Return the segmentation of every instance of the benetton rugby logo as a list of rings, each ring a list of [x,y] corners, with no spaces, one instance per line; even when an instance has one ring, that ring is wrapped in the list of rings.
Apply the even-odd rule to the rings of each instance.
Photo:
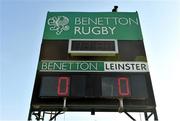
[[[59,35],[64,31],[67,31],[71,28],[68,26],[69,20],[66,16],[55,16],[48,19],[48,25],[51,26],[50,29],[52,31],[56,31],[56,34]]]

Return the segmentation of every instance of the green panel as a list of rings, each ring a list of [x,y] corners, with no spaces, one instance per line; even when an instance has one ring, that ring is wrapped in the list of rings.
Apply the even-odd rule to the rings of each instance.
[[[127,40],[142,40],[142,35],[141,31],[140,24],[137,12],[48,12],[45,27],[43,38],[45,40],[53,40],[74,39],[108,39]]]
[[[79,72],[77,71],[82,72],[89,72],[104,71],[104,64],[103,62],[87,61],[51,61],[53,60],[49,61],[48,60],[46,61],[41,61],[39,64],[38,70],[42,71],[53,72]]]

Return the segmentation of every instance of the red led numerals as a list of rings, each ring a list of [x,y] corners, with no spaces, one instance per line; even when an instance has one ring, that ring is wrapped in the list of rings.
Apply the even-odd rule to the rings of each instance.
[[[118,90],[119,96],[130,96],[130,90],[129,85],[129,81],[127,77],[121,77],[119,78],[118,79]]]
[[[57,90],[58,96],[68,96],[69,90],[69,86],[70,78],[68,77],[59,77],[58,80],[58,92]]]

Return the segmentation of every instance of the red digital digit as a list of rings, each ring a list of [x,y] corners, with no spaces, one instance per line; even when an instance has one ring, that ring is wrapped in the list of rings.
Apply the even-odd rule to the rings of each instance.
[[[70,81],[69,77],[59,77],[58,80],[58,91],[57,89],[58,96],[68,96],[69,86],[69,81]]]
[[[129,82],[128,78],[126,77],[121,77],[119,78],[118,79],[118,88],[119,96],[129,96],[130,95]]]

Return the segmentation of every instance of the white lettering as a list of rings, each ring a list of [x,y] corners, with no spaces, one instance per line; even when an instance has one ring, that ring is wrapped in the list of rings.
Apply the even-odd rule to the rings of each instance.
[[[100,27],[93,27],[92,29],[92,33],[96,35],[97,35],[101,34],[100,29]],[[89,28],[90,28],[90,27],[89,26]]]
[[[135,23],[137,26],[139,24],[138,21],[137,17],[136,20],[134,20],[131,18],[129,18],[129,24],[132,25],[130,24]]]
[[[88,70],[89,67],[88,63],[81,63],[80,65],[80,69],[83,70]]]
[[[112,36],[114,33],[114,31],[116,27],[110,28],[112,27],[108,27],[111,31]]]
[[[62,63],[62,70],[67,70],[67,64],[66,63]]]
[[[107,36],[108,32],[107,27],[102,27],[102,32],[103,36],[105,33]]]
[[[88,25],[88,21],[87,17],[82,17],[82,25]]]
[[[53,66],[54,68],[53,63],[54,62],[49,62],[48,65],[48,70],[53,70]]]
[[[103,25],[103,18],[99,17],[101,18],[98,18],[98,25]]]
[[[121,17],[123,18],[119,18],[119,24],[123,25],[127,25],[129,23],[127,18]]]
[[[54,63],[54,65],[53,69],[56,69],[61,70],[61,64],[58,63]]]
[[[86,28],[88,27],[82,27],[82,34],[86,35],[90,34],[90,27]]]
[[[89,63],[90,69],[91,70],[98,70],[98,66],[97,63],[93,64],[94,63]]]
[[[81,35],[80,28],[81,27],[75,26],[74,33],[74,35],[79,34]]]
[[[106,26],[111,24],[112,25],[119,25],[117,24],[122,25],[126,25],[130,24],[128,25],[134,24],[138,25],[139,24],[138,22],[138,18],[133,19],[135,18],[125,17],[98,17],[94,18],[86,17],[75,17],[75,25],[93,25]]]
[[[78,17],[76,17],[75,20],[75,25],[81,25],[81,19]]]
[[[41,69],[42,70],[46,70],[47,68],[47,62],[42,62]]]
[[[101,34],[106,35],[110,34],[113,35],[116,28],[117,27],[88,27],[84,26],[80,27],[81,26],[75,26],[74,31],[74,35],[83,35],[81,34],[85,35],[92,34],[96,35],[100,35]]]

